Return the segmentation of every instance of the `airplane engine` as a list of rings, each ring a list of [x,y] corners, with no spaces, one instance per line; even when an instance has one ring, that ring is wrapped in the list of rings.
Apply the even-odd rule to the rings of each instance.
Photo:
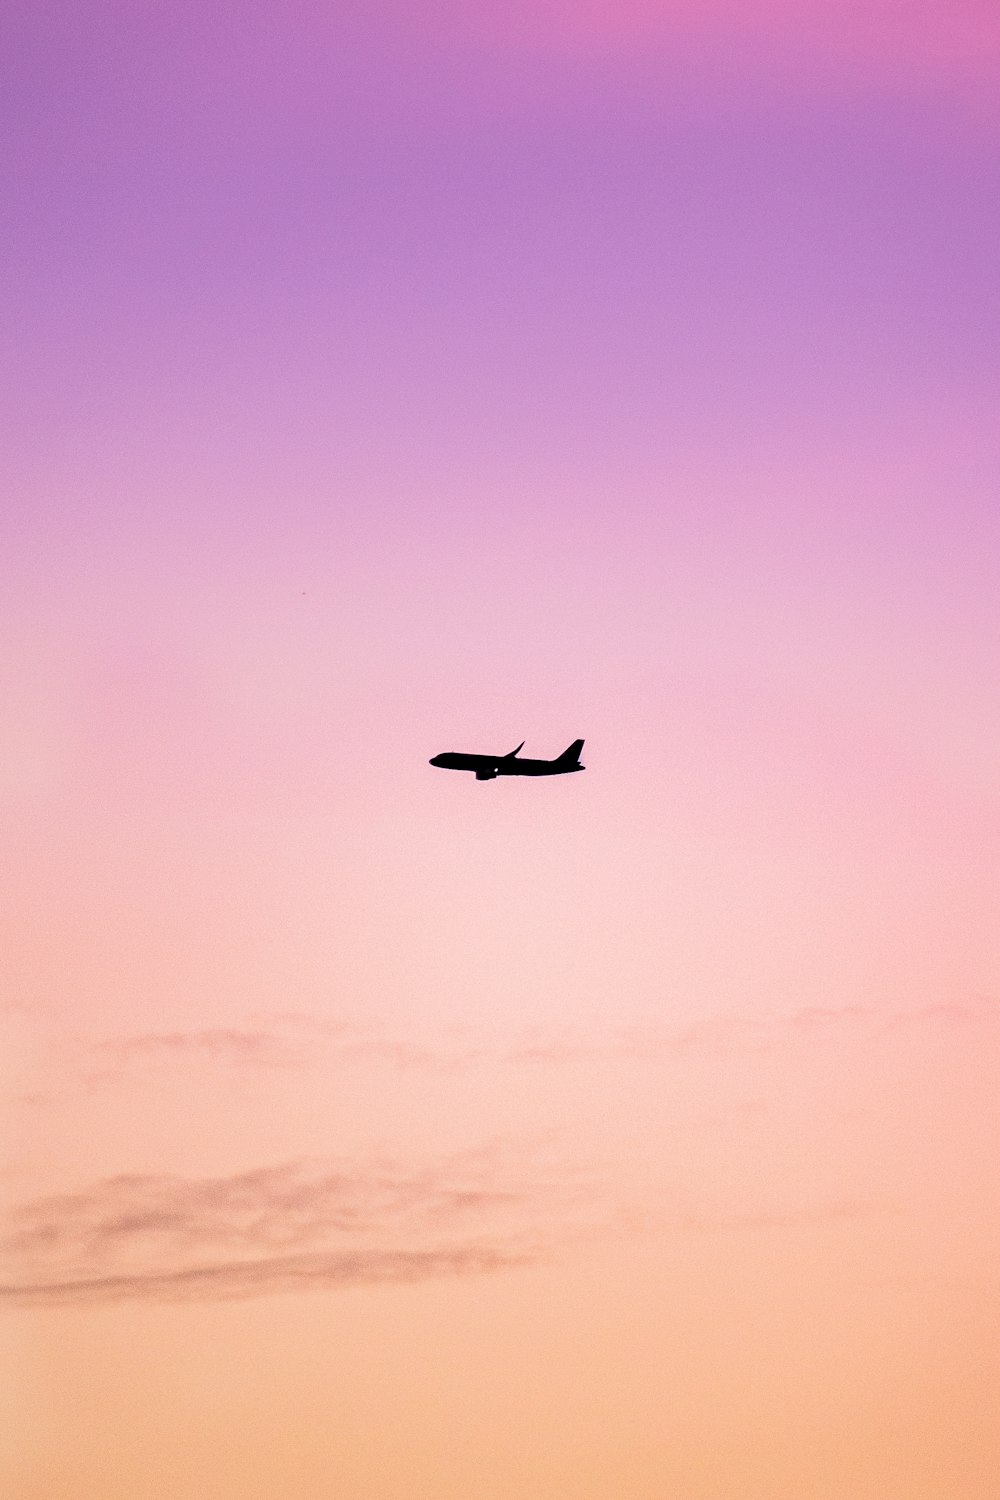
[[[497,772],[494,770],[481,770],[476,772],[476,780],[482,780],[495,779]]]

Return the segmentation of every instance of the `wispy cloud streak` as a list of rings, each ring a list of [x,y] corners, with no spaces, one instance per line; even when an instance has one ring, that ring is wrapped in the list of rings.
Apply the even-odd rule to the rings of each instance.
[[[440,1250],[414,1251],[316,1252],[126,1274],[114,1274],[47,1281],[0,1284],[0,1301],[22,1306],[117,1302],[131,1300],[236,1300],[273,1294],[394,1283],[407,1283],[448,1276],[496,1271],[532,1263],[539,1256],[505,1251],[486,1245],[469,1244]]]
[[[307,1066],[320,1060],[342,1064],[444,1072],[487,1066],[569,1066],[583,1062],[619,1059],[650,1061],[688,1055],[765,1052],[791,1039],[840,1032],[887,1033],[924,1025],[961,1028],[993,1023],[1000,1019],[1000,1007],[984,1000],[890,1009],[848,1001],[841,1005],[811,1005],[780,1014],[718,1014],[691,1021],[654,1019],[598,1030],[533,1028],[512,1036],[487,1036],[471,1032],[444,1033],[419,1040],[369,1025],[290,1012],[262,1018],[242,1028],[219,1027],[128,1035],[80,1046],[97,1064],[87,1069],[88,1082],[94,1087],[114,1081],[133,1066],[158,1062],[193,1063],[263,1069]]]
[[[10,1213],[1,1246],[10,1269],[0,1288],[0,1300],[23,1303],[75,1300],[121,1300],[128,1297],[245,1297],[280,1290],[417,1279],[524,1263],[538,1255],[525,1218],[558,1206],[559,1191],[540,1179],[516,1184],[495,1151],[483,1150],[420,1166],[293,1161],[229,1175],[194,1179],[163,1175],[123,1175],[104,1179],[81,1191],[43,1197],[22,1204]]]
[[[100,1052],[112,1060],[126,1063],[134,1059],[201,1055],[210,1060],[262,1066],[280,1066],[296,1060],[296,1050],[284,1039],[275,1033],[255,1028],[234,1028],[215,1027],[198,1030],[144,1033],[123,1037],[100,1044]]]

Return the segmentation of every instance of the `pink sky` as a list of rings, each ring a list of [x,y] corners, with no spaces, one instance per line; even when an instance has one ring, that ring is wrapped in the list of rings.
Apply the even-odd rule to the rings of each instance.
[[[226,7],[16,6],[7,18],[5,361],[1,596],[5,1209],[3,1495],[19,1500],[785,1500],[992,1500],[999,1465],[997,1351],[1000,648],[997,281],[1000,30],[988,4],[443,5]],[[581,735],[585,776],[480,784],[426,764],[446,748],[553,756]]]

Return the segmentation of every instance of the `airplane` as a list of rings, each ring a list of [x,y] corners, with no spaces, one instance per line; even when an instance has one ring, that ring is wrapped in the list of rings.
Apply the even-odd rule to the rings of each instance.
[[[546,776],[563,774],[585,770],[579,759],[584,741],[578,738],[561,755],[550,761],[518,757],[524,742],[511,752],[500,757],[457,752],[446,752],[432,758],[428,764],[441,768],[474,771],[477,780],[485,781],[500,776]]]

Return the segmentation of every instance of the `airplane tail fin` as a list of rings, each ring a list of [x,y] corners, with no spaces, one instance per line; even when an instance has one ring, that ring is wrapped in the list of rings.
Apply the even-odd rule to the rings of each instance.
[[[574,764],[578,762],[581,754],[584,743],[584,739],[578,739],[571,744],[561,755],[557,757],[556,764]]]

